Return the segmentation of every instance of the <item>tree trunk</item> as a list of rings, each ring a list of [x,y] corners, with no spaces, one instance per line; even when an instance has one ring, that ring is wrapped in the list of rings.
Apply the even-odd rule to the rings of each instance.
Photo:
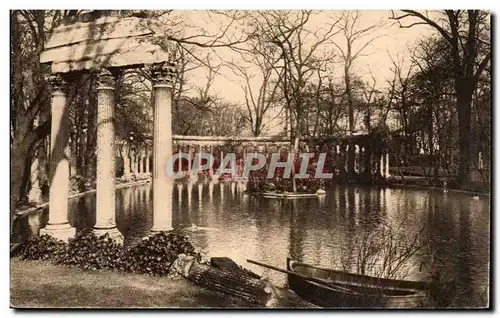
[[[235,272],[222,269],[218,269],[210,266],[193,262],[188,271],[186,278],[192,281],[196,284],[206,288],[231,295],[242,299],[254,304],[264,305],[271,299],[272,295],[271,291],[266,282],[253,278],[238,271]]]
[[[461,188],[469,182],[470,178],[470,144],[471,122],[471,109],[472,93],[468,94],[468,89],[463,90],[457,89],[457,103],[459,122],[459,149],[460,153],[459,158],[458,185]]]
[[[22,195],[22,191],[23,179],[25,179],[26,169],[26,158],[28,154],[29,147],[22,143],[22,141],[14,140],[14,142],[11,151],[11,184],[10,201],[11,221],[11,225],[10,229],[12,229],[16,207]]]
[[[349,133],[352,136],[354,133],[355,127],[354,118],[354,108],[352,94],[352,90],[349,71],[349,68],[346,67],[345,72],[345,80],[348,108]],[[347,171],[349,175],[355,174],[354,164],[355,160],[355,150],[352,144],[349,145],[347,156],[347,164],[348,168]]]
[[[89,102],[88,116],[87,128],[88,126],[87,132],[85,156],[85,177],[88,179],[95,179],[96,167],[96,152],[95,154],[96,146],[96,126],[97,116],[96,109],[97,111],[96,103]]]

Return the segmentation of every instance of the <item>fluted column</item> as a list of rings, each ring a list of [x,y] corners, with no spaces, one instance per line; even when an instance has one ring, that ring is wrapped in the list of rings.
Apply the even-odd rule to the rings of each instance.
[[[145,156],[145,173],[148,178],[150,175],[150,151],[147,147],[146,149]]]
[[[153,154],[154,158],[153,171],[153,226],[152,231],[165,231],[172,230],[172,212],[173,176],[169,175],[167,169],[168,161],[172,159],[172,116],[171,112],[172,84],[175,73],[174,65],[170,63],[163,63],[153,65],[151,74],[153,79],[154,121],[154,134],[153,138],[154,142]]]
[[[141,176],[145,176],[145,167],[144,163],[145,159],[145,150],[143,149],[141,149],[139,155],[139,175]]]
[[[187,169],[189,177],[191,173],[192,159],[192,151],[191,146],[188,146],[188,164]]]
[[[202,164],[202,160],[203,146],[200,144],[198,147],[198,174],[202,173],[202,168],[201,170]]]
[[[136,150],[134,149],[133,148],[130,152],[131,170],[132,175],[136,176],[137,172],[136,167]]]
[[[140,174],[139,166],[139,162],[140,154],[139,150],[136,150],[134,153],[134,172],[137,178]]]
[[[210,146],[209,148],[210,154],[209,171],[209,175],[212,176],[213,176],[214,173],[213,168],[213,146]]]
[[[128,143],[124,143],[122,147],[122,154],[124,162],[124,172],[123,177],[126,179],[130,179],[131,175],[130,166],[130,158],[129,156],[130,152]]]
[[[52,114],[51,119],[50,167],[50,173],[51,177],[50,182],[49,217],[46,227],[40,230],[40,234],[46,234],[59,239],[66,241],[75,235],[75,228],[71,227],[68,221],[68,199],[69,177],[69,134],[68,130],[69,122],[69,113],[66,94],[65,92],[66,84],[61,75],[56,75],[51,78],[51,85],[53,89],[51,110]]]
[[[102,235],[107,234],[118,243],[123,243],[123,236],[116,227],[115,216],[116,211],[115,202],[115,144],[114,109],[115,108],[114,89],[115,79],[108,69],[102,69],[99,75],[98,80],[99,84],[97,90],[98,97],[97,114],[97,168],[96,191],[96,223],[94,227],[94,232],[98,235]]]
[[[385,176],[384,171],[384,156],[382,152],[380,153],[380,157],[379,170],[378,170],[381,176],[383,177]]]
[[[181,158],[182,152],[182,147],[180,144],[178,147],[178,160],[177,158],[178,166],[178,172],[181,173],[182,173],[182,156]]]

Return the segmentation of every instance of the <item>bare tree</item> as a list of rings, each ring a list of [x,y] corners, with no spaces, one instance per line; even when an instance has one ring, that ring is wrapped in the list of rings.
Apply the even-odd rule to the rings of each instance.
[[[353,95],[354,91],[353,70],[354,63],[358,58],[366,55],[366,49],[376,40],[382,36],[373,34],[375,31],[379,30],[382,25],[380,22],[361,28],[359,24],[361,20],[361,13],[357,11],[349,11],[345,12],[339,24],[345,42],[341,45],[333,43],[339,51],[341,56],[344,68],[344,76],[345,92],[347,99],[349,127],[349,133],[352,134],[355,132],[355,121],[354,108],[355,108]],[[354,173],[354,148],[349,146],[348,156],[347,161],[348,161],[349,173]]]
[[[228,63],[229,66],[237,76],[243,79],[243,83],[241,86],[245,99],[245,105],[246,114],[242,117],[249,123],[253,136],[259,136],[265,127],[264,120],[268,114],[269,110],[276,105],[277,99],[279,77],[283,74],[282,69],[277,72],[271,60],[276,53],[276,48],[266,45],[266,43],[259,41],[252,41],[250,44],[249,53],[241,55],[242,60],[248,64],[246,65],[233,61]],[[254,88],[253,81],[256,77],[259,83]]]
[[[320,52],[337,32],[336,25],[339,19],[335,19],[326,27],[320,27],[313,31],[308,29],[308,22],[317,12],[303,10],[295,12],[283,11],[276,11],[258,12],[252,21],[260,37],[261,41],[265,41],[266,45],[274,46],[280,53],[269,58],[271,65],[273,65],[279,81],[279,95],[283,102],[288,114],[291,129],[290,134],[292,139],[305,133],[306,129],[305,124],[307,88],[306,84],[315,80],[319,69],[326,69],[325,64],[333,58],[330,52],[322,54]]]
[[[403,28],[408,28],[418,25],[427,25],[436,30],[450,46],[450,57],[453,61],[453,65],[456,99],[456,104],[459,120],[459,141],[460,155],[458,177],[458,184],[460,188],[470,180],[471,144],[470,134],[471,130],[471,114],[473,94],[478,83],[479,78],[488,66],[491,58],[490,28],[489,13],[477,10],[449,10],[434,12],[433,16],[428,12],[421,12],[413,10],[403,10],[401,15],[392,12],[392,18]],[[402,22],[410,20],[409,25]]]

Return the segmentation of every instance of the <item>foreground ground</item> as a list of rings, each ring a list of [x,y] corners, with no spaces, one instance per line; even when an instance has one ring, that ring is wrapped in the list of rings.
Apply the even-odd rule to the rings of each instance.
[[[101,270],[92,272],[79,269],[56,265],[40,261],[24,261],[13,257],[10,262],[11,286],[11,307],[19,308],[154,308],[247,308],[255,306],[237,298],[199,287],[182,278],[175,279]],[[284,308],[295,307],[301,308],[314,306],[302,300],[298,296],[286,289],[281,289],[276,291],[278,296],[271,306]]]
[[[53,265],[47,262],[31,261],[23,261],[17,258],[13,258],[10,263],[11,267],[11,306],[17,308],[82,308],[157,307],[169,308],[176,307],[247,307],[251,305],[238,299],[219,293],[200,288],[181,278],[176,280],[135,274],[113,272],[103,270],[92,272],[79,269]]]

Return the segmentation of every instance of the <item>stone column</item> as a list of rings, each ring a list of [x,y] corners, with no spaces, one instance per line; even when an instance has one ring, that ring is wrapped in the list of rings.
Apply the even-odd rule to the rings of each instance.
[[[359,162],[360,152],[359,145],[355,144],[354,147],[355,148],[354,155],[354,170],[355,172],[359,172],[359,166],[360,166]]]
[[[51,177],[50,182],[49,217],[46,227],[40,230],[40,235],[46,234],[58,239],[65,241],[74,236],[76,230],[68,223],[68,199],[69,177],[69,134],[68,130],[69,120],[69,109],[65,92],[66,84],[61,75],[56,75],[51,78],[51,84],[53,89],[51,110],[52,114],[51,121],[50,164],[50,173]]]
[[[202,162],[202,157],[203,147],[200,143],[198,150],[198,173],[202,173],[202,168],[201,170]]]
[[[114,87],[115,82],[113,76],[110,71],[106,69],[102,69],[99,75],[97,91],[98,96],[97,113],[97,168],[96,191],[96,223],[94,227],[94,231],[97,236],[107,234],[118,243],[123,244],[123,236],[116,227],[115,218],[116,209],[115,204],[115,138],[114,115],[115,110]]]
[[[139,177],[140,173],[139,166],[140,155],[140,151],[138,150],[136,150],[134,154],[134,168],[136,176]]]
[[[181,173],[182,171],[182,160],[183,160],[181,156],[182,154],[182,148],[180,144],[178,147],[178,156],[179,154],[178,158],[177,163],[178,161],[178,172]]]
[[[130,151],[131,170],[133,176],[134,174],[134,177],[137,173],[136,166],[136,153],[135,149]]]
[[[150,150],[146,148],[145,163],[145,173],[148,178],[150,175]]]
[[[135,154],[135,171],[137,179],[140,179],[141,174],[140,165],[141,155],[141,151],[142,150],[138,149]]]
[[[211,146],[209,147],[210,155],[211,155],[209,161],[210,159],[209,166],[210,164],[209,169],[209,175],[212,176],[213,176],[214,173],[213,168],[213,146]]]
[[[126,179],[130,179],[131,173],[130,169],[130,165],[129,148],[128,143],[123,143],[122,149],[122,153],[124,164],[124,172],[123,177]]]
[[[221,169],[225,168],[221,166],[221,164],[223,161],[224,156],[224,152],[221,146],[220,151],[220,161],[218,170],[219,168],[223,174],[224,171]]]
[[[174,182],[167,170],[167,165],[172,156],[172,116],[171,112],[172,84],[175,73],[174,65],[170,63],[162,63],[153,65],[152,69],[154,105],[154,143],[153,154],[154,158],[153,169],[153,232],[172,230],[172,204],[173,186]]]
[[[349,159],[348,161],[349,155],[350,144],[347,144],[343,150],[344,150],[344,154],[343,154],[345,159],[343,169],[345,170],[343,171],[348,171],[348,167]]]
[[[139,159],[139,175],[144,176],[145,174],[145,168],[144,164],[145,156],[145,150],[143,149],[141,149]]]
[[[388,151],[385,155],[385,177],[388,178],[390,177],[389,168],[389,154]]]
[[[383,177],[385,176],[384,169],[384,157],[383,153],[380,153],[380,157],[379,170],[378,170],[381,176]]]
[[[191,173],[192,157],[191,159],[192,151],[192,150],[190,146],[188,146],[188,165],[187,169],[189,177]]]

